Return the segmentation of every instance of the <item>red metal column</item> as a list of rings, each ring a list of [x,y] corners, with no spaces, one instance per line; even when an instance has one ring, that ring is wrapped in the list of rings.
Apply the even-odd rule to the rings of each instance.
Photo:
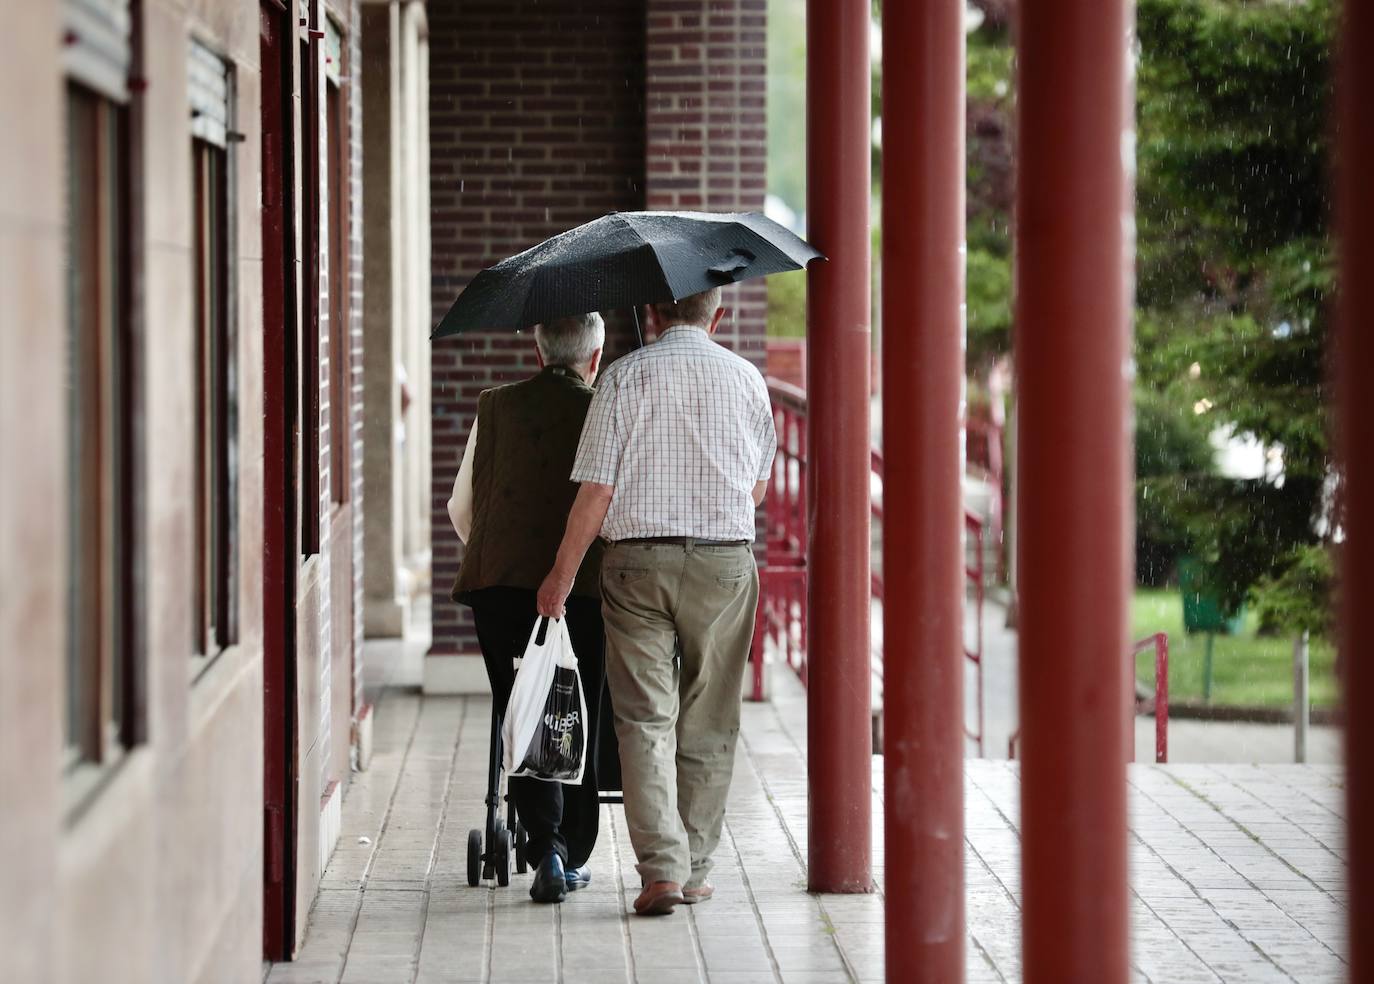
[[[1127,668],[1126,603],[1130,584],[1128,399],[1130,218],[1126,163],[1132,124],[1126,99],[1128,4],[1119,0],[1022,0],[1017,49],[1018,79],[1015,354],[1018,379],[1018,516],[1024,978],[1027,983],[1077,981],[1116,984],[1127,980],[1129,947],[1123,675]]]
[[[901,846],[900,863],[888,864],[885,875],[887,980],[957,982],[964,976],[963,711],[963,530],[960,430],[964,364],[964,0],[928,0],[920,3],[886,3],[883,8],[883,325],[884,515],[884,660],[885,844]]]
[[[1374,408],[1368,393],[1370,373],[1374,365],[1374,182],[1374,119],[1368,109],[1368,95],[1374,91],[1374,5],[1352,0],[1344,4],[1338,89],[1337,225],[1340,237],[1337,368],[1340,406],[1339,431],[1344,471],[1345,541],[1341,551],[1342,596],[1340,662],[1344,680],[1346,784],[1350,905],[1348,910],[1351,984],[1374,983],[1374,877],[1374,843],[1367,834],[1374,829],[1374,714],[1374,661],[1360,634],[1362,617],[1374,607]]]
[[[807,93],[808,236],[829,259],[811,265],[808,277],[808,399],[809,650],[808,654],[809,888],[821,892],[871,892],[870,548],[870,113],[870,0],[808,0]]]

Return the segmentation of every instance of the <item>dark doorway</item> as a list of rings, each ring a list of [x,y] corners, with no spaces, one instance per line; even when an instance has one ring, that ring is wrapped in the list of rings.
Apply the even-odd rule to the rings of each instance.
[[[292,72],[293,34],[288,5],[279,0],[260,0],[260,33],[262,162],[264,442],[264,551],[263,558],[265,807],[264,830],[264,956],[270,960],[290,959],[295,937],[295,856],[297,809],[295,790],[296,703],[295,614],[298,557],[296,503],[297,422],[300,399],[296,314]]]

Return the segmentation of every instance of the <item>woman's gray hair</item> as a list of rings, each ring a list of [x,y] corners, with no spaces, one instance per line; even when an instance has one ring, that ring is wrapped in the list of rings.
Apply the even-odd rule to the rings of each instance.
[[[535,339],[545,365],[573,368],[583,366],[589,362],[596,351],[603,348],[605,338],[604,321],[598,313],[593,312],[558,319],[535,326]]]

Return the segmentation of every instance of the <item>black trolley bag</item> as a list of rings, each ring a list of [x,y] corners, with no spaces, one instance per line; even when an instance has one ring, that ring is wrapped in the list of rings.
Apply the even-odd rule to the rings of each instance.
[[[529,871],[531,860],[526,853],[527,836],[510,796],[504,763],[503,710],[492,703],[485,828],[470,828],[467,841],[466,873],[469,886],[475,887],[483,880],[495,880],[500,887],[509,886],[512,864],[520,875]],[[585,755],[595,763],[601,803],[623,803],[623,795],[617,739],[615,735],[608,683],[603,679],[600,695],[585,695],[587,708],[598,707],[596,733],[586,735]],[[542,734],[542,722],[523,764],[547,773],[564,765],[557,753],[540,754],[540,749],[548,749],[555,744],[554,736]],[[553,687],[545,701],[545,716],[560,717],[560,708],[552,691],[556,688],[562,690],[561,699],[567,701],[568,679],[556,669]],[[542,618],[537,624],[535,641],[543,645],[549,619]]]

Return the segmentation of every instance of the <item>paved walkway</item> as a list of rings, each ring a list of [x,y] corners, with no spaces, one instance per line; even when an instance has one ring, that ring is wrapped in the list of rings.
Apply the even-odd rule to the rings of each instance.
[[[343,836],[325,877],[299,960],[269,968],[268,982],[608,982],[813,984],[883,979],[883,896],[812,896],[805,893],[806,805],[804,694],[784,678],[770,704],[745,704],[743,739],[711,902],[657,920],[626,916],[638,886],[621,810],[606,806],[592,885],[561,906],[535,906],[527,900],[528,876],[515,875],[509,888],[466,887],[464,869],[466,829],[480,823],[489,705],[484,698],[423,698],[411,690],[389,689],[376,710],[376,750],[370,771],[356,775],[344,801]],[[1138,980],[1177,983],[1193,981],[1334,981],[1343,979],[1344,872],[1339,771],[1322,766],[1132,766],[1134,954]],[[1019,981],[1018,780],[1015,763],[970,761],[967,767],[968,981]],[[881,759],[875,759],[875,877],[882,883]]]

